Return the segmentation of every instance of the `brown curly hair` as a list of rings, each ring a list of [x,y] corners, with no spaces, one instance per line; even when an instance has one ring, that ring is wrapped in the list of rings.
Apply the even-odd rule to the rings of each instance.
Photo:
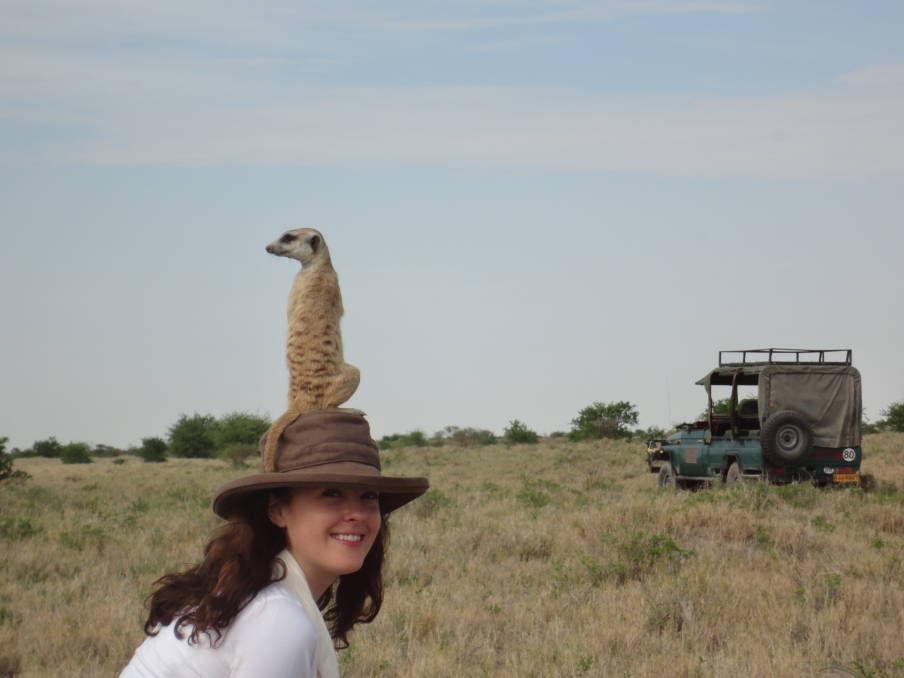
[[[204,558],[200,563],[184,571],[165,575],[154,582],[154,588],[147,601],[149,613],[143,629],[147,635],[156,635],[160,627],[175,622],[175,632],[180,638],[184,628],[190,628],[189,641],[195,644],[203,633],[213,634],[215,646],[231,622],[262,588],[285,577],[285,571],[274,576],[274,559],[286,546],[285,530],[272,523],[268,516],[268,505],[272,498],[279,503],[287,503],[291,497],[291,488],[253,493],[233,511],[204,548]],[[378,615],[383,599],[382,569],[389,535],[387,521],[384,515],[380,530],[359,571],[341,576],[317,601],[337,650],[348,646],[347,636],[356,623],[370,623]]]

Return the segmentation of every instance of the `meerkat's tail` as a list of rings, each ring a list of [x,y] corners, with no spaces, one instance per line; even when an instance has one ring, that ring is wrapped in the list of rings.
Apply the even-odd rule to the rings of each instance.
[[[262,443],[262,464],[264,472],[273,472],[275,463],[275,453],[278,441],[283,432],[303,411],[294,408],[290,408],[274,422],[265,435],[265,439]]]

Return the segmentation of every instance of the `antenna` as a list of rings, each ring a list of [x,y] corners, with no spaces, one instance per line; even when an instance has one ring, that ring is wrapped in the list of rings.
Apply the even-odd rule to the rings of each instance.
[[[669,381],[667,376],[665,377],[666,385],[667,411],[668,412],[667,429],[671,428],[672,424],[672,421],[670,405],[670,396]]]

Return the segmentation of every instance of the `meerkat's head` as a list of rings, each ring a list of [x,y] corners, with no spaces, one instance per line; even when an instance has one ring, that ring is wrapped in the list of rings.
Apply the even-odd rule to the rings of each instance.
[[[318,230],[307,228],[288,230],[278,239],[268,245],[266,251],[277,256],[282,256],[298,260],[304,267],[317,259],[329,259],[329,254],[322,236]]]

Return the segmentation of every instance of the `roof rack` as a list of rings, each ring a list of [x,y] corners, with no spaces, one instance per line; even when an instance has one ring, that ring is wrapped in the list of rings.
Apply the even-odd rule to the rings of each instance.
[[[764,348],[762,349],[754,349],[719,351],[719,367],[726,367],[783,364],[815,365],[848,366],[852,364],[852,349],[804,349]],[[740,356],[740,360],[730,361],[722,357],[726,354]],[[839,356],[832,354],[843,354],[843,358]]]

